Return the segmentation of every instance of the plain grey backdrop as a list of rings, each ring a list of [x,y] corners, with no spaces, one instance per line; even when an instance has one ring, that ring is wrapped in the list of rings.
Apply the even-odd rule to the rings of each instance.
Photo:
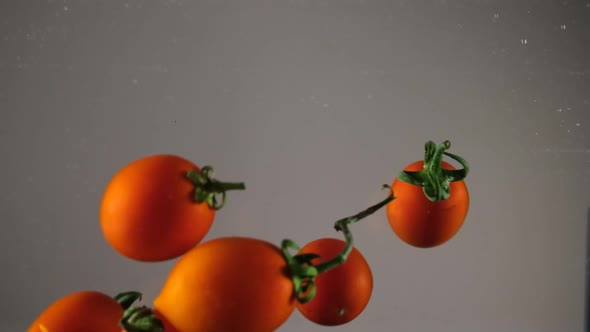
[[[106,184],[119,168],[135,159],[154,153],[177,153],[200,165],[213,164],[220,179],[246,181],[247,191],[230,193],[227,206],[219,213],[207,239],[230,235],[251,236],[279,243],[285,237],[302,244],[322,236],[341,236],[332,230],[333,221],[355,213],[386,197],[380,186],[391,181],[406,164],[423,157],[424,142],[450,139],[453,152],[465,157],[473,167],[466,181],[472,197],[469,214],[459,234],[445,245],[427,250],[410,247],[397,239],[389,227],[383,210],[352,227],[357,245],[373,268],[375,289],[368,307],[355,321],[337,328],[325,328],[306,321],[297,311],[279,331],[421,331],[536,332],[581,331],[585,329],[587,226],[589,221],[590,151],[590,1],[354,1],[350,0],[240,1],[57,1],[0,0],[0,220],[1,284],[0,331],[23,331],[52,300],[83,288],[112,293],[136,288],[145,294],[144,303],[151,304],[174,261],[158,264],[137,263],[121,257],[104,242],[98,223],[99,202]]]

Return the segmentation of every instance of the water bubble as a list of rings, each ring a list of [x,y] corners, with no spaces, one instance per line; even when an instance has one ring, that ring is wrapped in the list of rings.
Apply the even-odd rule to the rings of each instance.
[[[63,7],[64,11],[68,11],[69,10],[68,6],[65,6]]]
[[[499,20],[499,15],[498,13],[494,13],[492,17],[492,21],[493,23],[497,23]]]
[[[134,84],[138,84],[138,80],[137,79],[133,79],[132,82]]]
[[[521,42],[521,44],[526,45],[528,44],[528,40],[525,38],[524,38],[520,40]]]
[[[558,110],[557,108],[557,112],[560,112],[561,114],[562,110],[560,107]]]
[[[566,30],[566,25],[564,24],[563,23],[560,27],[561,30]]]
[[[575,124],[577,126],[575,127],[580,127],[581,123],[579,123],[579,122]]]

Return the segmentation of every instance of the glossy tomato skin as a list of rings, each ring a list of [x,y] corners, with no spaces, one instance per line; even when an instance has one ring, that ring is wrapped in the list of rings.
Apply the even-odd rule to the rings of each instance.
[[[469,210],[469,193],[464,180],[450,183],[450,197],[445,200],[432,202],[426,198],[422,187],[407,183],[396,178],[391,185],[395,198],[386,206],[386,214],[391,228],[400,239],[412,246],[422,248],[429,248],[444,244],[456,235],[463,224]],[[409,171],[418,171],[423,169],[424,161],[416,161],[403,169]],[[442,168],[450,170],[456,169],[450,164],[443,161]]]
[[[167,319],[178,331],[187,332],[269,332],[274,331],[288,319],[294,309],[293,285],[288,273],[286,261],[279,248],[272,244],[261,240],[241,237],[226,237],[210,240],[200,244],[182,256],[172,269],[160,293],[153,302],[155,310]]]
[[[345,263],[333,269],[318,275],[315,280],[316,294],[310,301],[304,304],[296,301],[296,307],[308,320],[324,326],[334,326],[348,323],[360,315],[368,304],[372,294],[373,286],[373,279],[370,266],[360,252],[354,246]],[[302,248],[299,253],[314,253],[321,256],[312,261],[315,265],[333,258],[344,250],[346,243],[340,239],[328,238],[322,238],[309,243]]]
[[[106,241],[119,253],[129,258],[139,261],[154,262],[172,259],[181,255],[199,243],[210,230],[216,211],[206,203],[197,203],[193,198],[194,184],[185,177],[187,172],[194,169],[199,171],[198,166],[183,158],[172,155],[153,155],[135,161],[125,166],[111,179],[104,193],[100,209],[100,225]]]
[[[95,291],[79,291],[65,296],[52,303],[35,319],[26,332],[121,332],[122,328],[119,326],[119,322],[123,316],[124,312],[123,308],[118,302],[108,295]]]

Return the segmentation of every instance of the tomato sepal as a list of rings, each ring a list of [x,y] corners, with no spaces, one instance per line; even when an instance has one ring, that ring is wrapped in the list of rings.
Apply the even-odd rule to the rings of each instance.
[[[195,189],[193,195],[194,200],[198,203],[202,203],[206,202],[212,209],[219,210],[224,206],[226,199],[226,190],[245,190],[245,184],[242,182],[223,182],[219,181],[213,177],[213,167],[208,165],[203,167],[200,171],[196,169],[191,170],[186,173],[186,177],[195,185]],[[217,195],[221,195],[221,200],[218,202]]]
[[[157,318],[151,309],[146,306],[141,306],[139,307],[132,307],[125,310],[124,315],[120,322],[120,326],[128,332],[164,332],[163,324],[161,320]]]
[[[445,151],[450,148],[450,141],[446,140],[437,146],[432,140],[425,143],[424,165],[424,169],[419,171],[401,171],[397,179],[417,186],[423,187],[423,191],[425,195],[430,201],[434,202],[450,198],[450,183],[465,179],[469,171],[469,163],[463,158],[457,155]],[[463,168],[455,170],[442,169],[442,158],[445,155],[459,162]]]
[[[137,301],[142,299],[142,293],[135,291],[126,291],[128,292],[123,292],[116,294],[113,298],[126,310],[131,307],[132,304]]]

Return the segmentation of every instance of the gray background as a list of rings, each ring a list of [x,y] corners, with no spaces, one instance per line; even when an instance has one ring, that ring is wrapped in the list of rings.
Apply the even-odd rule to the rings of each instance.
[[[152,153],[176,153],[200,165],[213,164],[220,179],[246,181],[248,192],[232,193],[224,210],[220,212],[207,239],[229,235],[253,236],[278,243],[286,236],[302,244],[321,236],[336,236],[331,223],[385,198],[379,185],[390,182],[407,163],[421,158],[425,140],[452,140],[452,151],[470,160],[473,169],[467,180],[472,200],[466,223],[456,238],[437,249],[423,250],[404,245],[390,230],[383,210],[353,228],[356,244],[374,269],[375,289],[370,303],[360,318],[334,331],[505,331],[526,332],[583,331],[585,311],[585,271],[590,175],[590,83],[589,79],[590,1],[12,1],[0,0],[0,170],[1,266],[0,331],[22,331],[53,300],[79,289],[95,289],[114,294],[120,290],[139,289],[149,305],[174,262],[151,264],[133,262],[118,255],[103,241],[98,222],[98,205],[107,182],[124,163]],[[295,313],[279,331],[328,331]]]

